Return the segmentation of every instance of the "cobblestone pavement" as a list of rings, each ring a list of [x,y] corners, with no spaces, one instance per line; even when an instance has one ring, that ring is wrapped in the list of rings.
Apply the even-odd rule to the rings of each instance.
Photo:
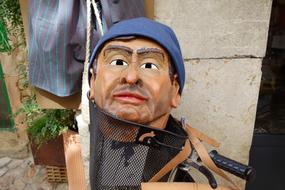
[[[47,181],[45,176],[46,172],[44,167],[40,166],[34,166],[33,161],[32,155],[27,158],[23,159],[14,159],[7,157],[0,158],[0,189],[3,190],[67,190],[68,188],[67,183],[57,184],[52,184]]]

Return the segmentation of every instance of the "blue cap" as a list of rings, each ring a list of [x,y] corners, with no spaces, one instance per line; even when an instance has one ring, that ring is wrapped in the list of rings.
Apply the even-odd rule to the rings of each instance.
[[[142,17],[138,18],[127,20],[125,20],[113,25],[104,35],[98,42],[92,53],[89,64],[88,69],[90,72],[90,68],[94,61],[98,53],[101,49],[105,43],[115,38],[121,37],[136,36],[144,37],[152,40],[161,45],[168,53],[171,59],[171,64],[174,64],[176,71],[178,75],[178,81],[180,86],[179,93],[181,94],[184,86],[185,80],[185,69],[182,55],[178,40],[177,39],[175,34],[171,28],[165,25],[155,21]],[[90,81],[91,75],[88,71],[88,81]]]

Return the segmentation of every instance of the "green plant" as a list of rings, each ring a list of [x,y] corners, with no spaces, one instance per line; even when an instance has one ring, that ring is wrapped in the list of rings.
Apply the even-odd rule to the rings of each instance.
[[[24,30],[23,23],[21,15],[20,5],[18,0],[1,0],[0,3],[0,52],[3,52],[10,53],[16,48],[25,43],[24,38]],[[17,37],[21,34],[21,40]],[[14,40],[11,39],[14,38]]]
[[[27,132],[31,140],[35,144],[39,147],[43,144],[67,131],[67,129],[73,126],[74,118],[74,114],[73,110],[59,109],[40,109],[36,102],[34,96],[32,98],[26,101],[23,106],[16,114],[17,115],[22,113],[26,115],[25,122],[27,125]]]
[[[8,32],[3,21],[0,18],[0,52],[10,52],[11,50],[12,49],[10,44],[9,43]]]
[[[65,110],[55,109],[53,110],[45,110],[43,114],[35,119],[28,128],[27,131],[33,142],[39,146],[45,143],[51,139],[55,138],[64,132],[66,132],[68,128],[72,126],[73,124],[73,111],[71,110]]]

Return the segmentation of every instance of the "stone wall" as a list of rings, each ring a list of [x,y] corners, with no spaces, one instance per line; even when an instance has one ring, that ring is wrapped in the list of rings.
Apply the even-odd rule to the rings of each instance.
[[[266,49],[267,38],[272,0],[241,0],[237,1],[233,0],[215,0],[217,1],[207,0],[200,1],[194,0],[179,0],[175,1],[169,0],[155,0],[154,9],[155,11],[154,15],[156,20],[160,21],[172,27],[177,34],[182,48],[183,54],[185,59],[195,58],[200,59],[235,57],[239,58],[245,56],[264,57]]]
[[[192,126],[201,130],[221,142],[220,152],[225,155],[241,162],[247,163],[252,137],[261,76],[261,68],[262,60],[265,55],[272,0],[241,0],[237,1],[221,0],[214,1],[210,0],[196,1],[198,0],[180,0],[176,1],[168,0],[155,0],[154,11],[155,19],[172,27],[177,34],[179,39],[185,60],[186,70],[186,82],[185,89],[183,93],[181,105],[174,113],[177,117],[186,116],[189,122]],[[240,180],[236,179],[241,186],[245,183]]]

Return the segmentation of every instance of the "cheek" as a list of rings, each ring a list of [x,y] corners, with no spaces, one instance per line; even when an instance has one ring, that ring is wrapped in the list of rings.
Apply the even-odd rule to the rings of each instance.
[[[172,85],[168,75],[166,76],[156,77],[151,80],[148,80],[147,84],[150,92],[152,96],[152,102],[150,102],[155,110],[155,111],[160,110],[163,112],[164,111],[169,111],[169,110],[171,103],[172,89]]]
[[[111,97],[111,92],[114,88],[116,85],[118,80],[119,80],[117,76],[119,76],[118,75],[106,70],[103,68],[98,68],[97,71],[97,76],[95,80],[94,89],[95,100],[98,105],[102,108]]]

